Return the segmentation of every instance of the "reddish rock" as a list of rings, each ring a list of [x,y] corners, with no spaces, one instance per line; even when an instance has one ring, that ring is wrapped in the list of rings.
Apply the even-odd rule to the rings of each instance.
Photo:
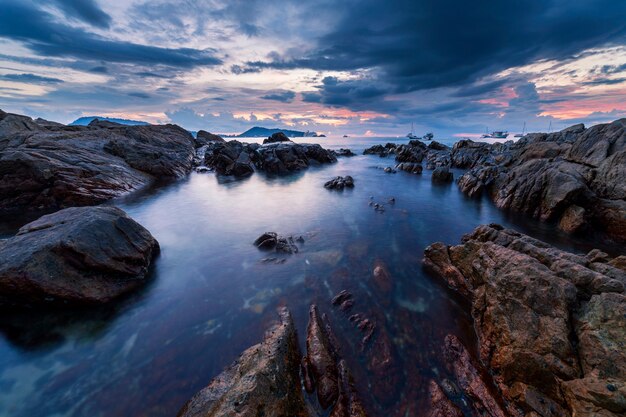
[[[315,380],[318,400],[321,406],[326,409],[333,405],[337,399],[338,395],[338,372],[335,353],[324,324],[319,316],[319,313],[316,306],[312,305],[309,312],[309,322],[307,328],[307,337],[306,342],[307,356],[310,366],[311,372]]]
[[[299,373],[300,356],[295,328],[292,319],[286,309],[280,311],[281,323],[271,328],[267,333],[264,341],[246,350],[235,363],[218,376],[205,388],[196,394],[179,412],[178,417],[224,417],[228,416],[255,417],[262,415],[269,416],[294,416],[303,417],[308,416],[302,394]]]
[[[463,417],[463,413],[455,404],[450,401],[437,383],[433,379],[429,383],[428,391],[430,402],[430,408],[426,416],[429,417]]]
[[[479,343],[481,359],[490,368],[505,400],[528,413],[560,415],[584,415],[585,411],[576,407],[591,407],[585,385],[592,376],[594,381],[626,380],[626,361],[624,346],[626,338],[626,273],[612,264],[616,261],[600,251],[592,251],[585,257],[562,251],[535,239],[497,225],[479,226],[473,233],[463,237],[463,245],[447,247],[438,243],[425,250],[427,262],[435,272],[470,299]],[[613,412],[616,406],[612,405],[604,411]],[[594,406],[601,408],[604,402],[600,401]],[[452,280],[448,271],[455,271]],[[562,396],[569,389],[570,395]]]

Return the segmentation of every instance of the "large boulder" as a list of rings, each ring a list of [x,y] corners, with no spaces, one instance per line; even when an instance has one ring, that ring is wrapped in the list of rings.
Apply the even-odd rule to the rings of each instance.
[[[246,417],[269,416],[306,416],[306,410],[301,388],[299,369],[300,363],[300,354],[296,331],[292,318],[286,309],[281,309],[280,314],[280,322],[269,329],[262,343],[253,346],[244,351],[236,362],[210,382],[210,384],[192,397],[180,411],[177,417],[220,417],[233,416]]]
[[[146,229],[126,215],[123,210],[113,207],[82,207],[65,209],[43,217],[22,227],[15,236],[0,242],[0,304],[98,304],[108,302],[146,283],[150,266],[159,249],[158,243]]]
[[[522,415],[528,413],[560,415],[588,415],[588,410],[599,410],[597,415],[616,416],[626,411],[626,404],[621,395],[626,377],[626,354],[624,348],[626,337],[626,272],[612,265],[609,255],[594,250],[587,257],[562,251],[535,239],[497,225],[479,226],[473,233],[463,237],[461,246],[447,246],[438,242],[425,250],[425,265],[448,284],[470,300],[479,342],[479,351],[482,361],[490,368],[506,402],[512,404]]]

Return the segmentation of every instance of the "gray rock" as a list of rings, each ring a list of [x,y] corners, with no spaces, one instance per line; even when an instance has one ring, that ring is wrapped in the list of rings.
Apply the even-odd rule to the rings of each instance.
[[[122,210],[114,207],[81,207],[65,209],[43,217],[22,227],[17,235],[4,241],[0,248],[0,301],[4,304],[48,304],[52,303],[87,304],[99,304],[108,302],[146,283],[150,265],[159,248],[158,243],[147,230],[127,216]]]

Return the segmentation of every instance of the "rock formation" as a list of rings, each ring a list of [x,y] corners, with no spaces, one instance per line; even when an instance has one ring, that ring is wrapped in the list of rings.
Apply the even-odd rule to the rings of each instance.
[[[184,176],[191,170],[194,151],[193,139],[187,131],[175,125],[151,126],[127,126],[109,122],[105,127],[96,122],[89,126],[68,126],[46,123],[40,124],[25,116],[0,113],[0,212],[23,210],[52,210],[72,206],[82,206],[96,204],[141,188],[159,178]]]
[[[347,176],[343,177],[340,176],[328,181],[323,186],[328,189],[338,190],[342,190],[345,188],[354,188],[354,180],[351,176]]]
[[[302,393],[299,372],[300,354],[295,327],[290,315],[286,309],[281,309],[280,314],[281,322],[269,329],[263,342],[244,351],[237,361],[217,377],[206,387],[192,397],[179,413],[177,417],[220,417],[235,416],[246,417],[269,416],[288,416],[303,417],[308,415]]]
[[[530,237],[497,225],[479,226],[473,233],[463,237],[461,245],[451,246],[436,242],[425,250],[425,265],[449,285],[470,300],[480,347],[480,358],[490,369],[506,403],[510,404],[509,415],[552,415],[573,416],[588,415],[617,416],[626,413],[624,398],[626,391],[626,273],[620,260],[595,250],[585,256],[567,253]]]
[[[92,304],[106,303],[146,283],[149,266],[159,249],[158,243],[147,230],[130,218],[120,209],[113,207],[81,207],[65,209],[43,217],[22,227],[15,237],[0,241],[0,303],[5,305]]]
[[[230,141],[223,143],[216,143],[209,146],[205,155],[205,163],[207,167],[214,168],[219,175],[242,177],[250,175],[257,170],[272,174],[284,174],[305,169],[310,165],[336,162],[336,158],[332,151],[327,150],[316,144],[303,144],[280,141],[261,145],[244,143],[236,141]]]

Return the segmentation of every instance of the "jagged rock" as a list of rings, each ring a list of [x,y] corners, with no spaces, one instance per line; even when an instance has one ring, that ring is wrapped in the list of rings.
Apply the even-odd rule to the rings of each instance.
[[[4,304],[50,304],[54,303],[93,304],[106,303],[146,283],[149,267],[159,248],[158,243],[147,230],[127,216],[122,210],[114,207],[82,207],[65,209],[42,217],[22,227],[14,237],[0,242],[0,302]]]
[[[453,175],[450,171],[448,167],[438,167],[434,169],[434,170],[431,178],[432,182],[441,183],[448,183],[453,181]]]
[[[624,381],[626,377],[626,358],[623,347],[626,339],[626,273],[612,265],[610,257],[596,253],[585,256],[574,255],[557,249],[535,239],[497,225],[479,226],[473,233],[463,237],[461,246],[447,246],[440,243],[431,245],[425,252],[425,264],[470,299],[483,362],[488,365],[506,401],[523,411],[546,415],[547,410],[556,415],[584,415],[588,407],[605,408],[602,412],[614,413],[620,407],[619,396],[606,392],[595,400],[591,393],[599,386],[594,379],[604,380],[606,386],[615,380]],[[561,395],[562,391],[570,392],[564,399]],[[579,342],[573,344],[572,333]],[[593,383],[586,392],[586,383]]]
[[[300,353],[294,325],[290,315],[286,309],[280,309],[280,322],[268,331],[263,342],[244,351],[238,360],[216,378],[205,388],[198,392],[180,411],[177,417],[218,417],[235,416],[246,417],[269,416],[308,416],[302,394],[299,373]]]
[[[428,149],[432,150],[436,150],[441,151],[450,149],[449,147],[440,143],[436,141],[431,141],[427,146]]]
[[[289,138],[282,132],[278,132],[274,133],[269,137],[263,141],[263,144],[267,144],[281,142],[291,142]]]
[[[462,411],[453,403],[448,398],[437,383],[433,380],[430,380],[428,390],[430,402],[429,406],[430,406],[427,417],[462,417],[463,415]]]
[[[306,345],[307,355],[306,360],[314,377],[317,390],[317,397],[321,406],[326,409],[335,404],[338,398],[339,392],[339,374],[336,353],[327,333],[316,306],[312,305],[309,312],[309,322],[307,328],[307,334]]]
[[[220,136],[203,130],[199,130],[196,135],[194,139],[194,144],[196,149],[209,144],[217,142],[225,142],[225,140]]]
[[[342,190],[345,188],[354,188],[354,180],[351,176],[347,176],[343,177],[339,176],[325,183],[324,187],[328,189],[338,190]]]

